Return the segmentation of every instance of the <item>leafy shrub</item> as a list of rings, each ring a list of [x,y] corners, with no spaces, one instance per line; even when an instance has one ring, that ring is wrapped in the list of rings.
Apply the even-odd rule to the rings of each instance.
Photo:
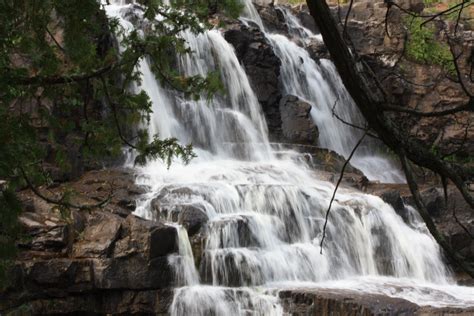
[[[412,18],[407,21],[407,24],[410,36],[407,42],[406,51],[407,57],[413,61],[440,66],[449,73],[454,73],[455,69],[450,50],[447,44],[437,40],[435,32],[435,28],[432,24],[420,26],[424,21],[420,18]]]

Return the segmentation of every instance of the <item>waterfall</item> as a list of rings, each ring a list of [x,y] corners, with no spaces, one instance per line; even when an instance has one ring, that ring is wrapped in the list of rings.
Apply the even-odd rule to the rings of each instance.
[[[347,289],[404,298],[420,305],[449,306],[474,305],[474,298],[469,289],[452,285],[450,274],[443,262],[440,249],[421,221],[412,215],[410,226],[387,204],[377,197],[341,188],[335,199],[327,228],[327,237],[322,254],[320,244],[325,214],[335,185],[318,179],[306,164],[272,154],[262,110],[232,47],[224,39],[219,30],[211,30],[199,35],[186,32],[182,33],[193,53],[178,58],[179,70],[184,75],[204,74],[218,70],[228,93],[215,95],[210,101],[189,99],[164,87],[155,78],[146,59],[139,64],[143,79],[137,89],[142,89],[150,95],[153,103],[153,115],[149,128],[150,133],[176,137],[183,143],[193,142],[197,156],[188,166],[176,161],[169,170],[161,161],[152,161],[138,171],[142,174],[137,181],[149,187],[150,191],[139,203],[135,214],[152,219],[159,217],[177,228],[179,252],[168,258],[176,273],[176,287],[170,309],[171,315],[284,315],[278,297],[278,290],[303,287]],[[274,46],[282,56],[290,51],[304,60],[299,73],[284,75],[284,83],[292,74],[308,81],[300,86],[285,85],[285,89],[293,89],[311,102],[310,88],[315,91],[314,114],[322,133],[331,117],[324,106],[334,101],[334,82],[332,88],[323,73],[338,77],[329,61],[318,65],[311,61],[287,39],[276,35],[267,34],[271,41],[284,44]],[[191,243],[198,237],[189,235],[175,217],[186,210],[203,213],[207,219],[202,230],[202,252],[197,268]],[[130,5],[106,5],[108,14],[126,23],[126,13],[135,9]],[[342,148],[350,135],[342,134],[339,140]],[[159,209],[151,209],[153,199],[159,200]],[[337,143],[329,133],[327,142]],[[405,286],[413,291],[395,290]],[[297,72],[289,67],[283,73]]]
[[[281,73],[281,79],[285,93],[294,95],[312,105],[311,115],[320,132],[318,145],[335,151],[347,158],[363,132],[354,128],[347,123],[364,128],[364,120],[342,82],[333,63],[327,59],[321,59],[318,64],[309,54],[306,49],[296,44],[297,41],[305,45],[312,41],[320,42],[320,45],[324,45],[321,36],[316,35],[300,24],[296,17],[286,7],[279,8],[285,19],[289,34],[296,42],[282,35],[267,33],[267,37],[274,49],[275,54],[282,60]],[[362,171],[369,179],[392,183],[400,183],[405,182],[404,176],[392,161],[377,154],[379,145],[366,141],[350,162]]]

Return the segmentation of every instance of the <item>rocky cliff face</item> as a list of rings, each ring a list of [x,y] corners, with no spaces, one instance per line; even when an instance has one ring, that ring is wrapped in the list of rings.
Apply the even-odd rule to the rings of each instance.
[[[62,213],[56,208],[27,191],[21,193],[22,200],[26,208],[20,218],[26,238],[19,243],[19,255],[11,271],[13,279],[6,291],[1,294],[0,311],[28,314],[66,314],[70,313],[119,314],[149,313],[156,314],[166,313],[172,297],[172,287],[174,283],[173,272],[168,264],[168,255],[178,251],[176,229],[157,222],[153,222],[141,219],[131,214],[135,207],[135,199],[145,191],[134,184],[134,177],[130,170],[108,170],[87,173],[77,181],[68,185],[81,194],[76,196],[75,202],[85,204],[109,197],[109,183],[113,183],[113,197],[105,208],[88,212],[73,210],[69,213]],[[62,186],[52,190],[54,193],[65,189]]]
[[[426,112],[442,111],[467,103],[469,99],[464,92],[460,84],[456,82],[456,75],[447,73],[433,61],[425,62],[411,58],[407,51],[409,36],[407,37],[408,20],[406,15],[396,8],[392,8],[387,18],[387,28],[385,29],[385,20],[387,8],[383,1],[370,1],[361,0],[355,1],[349,17],[347,30],[356,49],[359,53],[374,70],[379,80],[389,94],[393,96],[398,106]],[[472,125],[474,118],[472,113],[465,112],[457,115],[442,117],[421,118],[410,115],[401,115],[400,120],[411,133],[424,140],[439,152],[446,153],[457,151],[458,156],[464,158],[472,157],[474,153],[474,129]],[[468,63],[474,47],[474,33],[468,20],[463,20],[458,27],[458,31],[463,40],[462,49],[458,50],[460,71],[463,79],[472,91],[473,86],[469,76],[472,66]],[[423,12],[429,14],[425,8],[424,2],[420,0],[396,1],[400,6],[417,13]],[[440,25],[435,23],[434,37],[437,41],[446,43],[446,39],[442,34]],[[343,5],[339,10],[334,7],[334,14],[343,19],[346,15],[348,7]],[[449,27],[454,28],[454,21],[448,21]]]

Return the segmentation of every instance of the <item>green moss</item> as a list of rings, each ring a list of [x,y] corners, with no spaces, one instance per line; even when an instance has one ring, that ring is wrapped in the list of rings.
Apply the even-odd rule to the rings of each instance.
[[[436,31],[433,25],[420,25],[425,21],[420,18],[409,18],[406,22],[410,34],[406,48],[406,56],[413,61],[433,65],[437,65],[443,68],[447,72],[451,74],[455,73],[455,68],[450,50],[448,45],[438,40],[435,33]]]

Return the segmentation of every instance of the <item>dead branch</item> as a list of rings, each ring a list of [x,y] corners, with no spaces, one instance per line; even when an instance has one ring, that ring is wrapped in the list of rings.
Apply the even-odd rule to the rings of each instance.
[[[351,159],[360,145],[367,134],[368,130],[368,128],[366,128],[365,132],[356,144],[348,157],[345,162],[341,170],[339,178],[337,182],[325,216],[325,220],[323,228],[322,236],[320,244],[320,254],[322,254],[323,249],[323,245],[325,238],[326,234],[326,230],[328,222],[329,216],[333,202],[340,184],[343,178],[345,170]]]

